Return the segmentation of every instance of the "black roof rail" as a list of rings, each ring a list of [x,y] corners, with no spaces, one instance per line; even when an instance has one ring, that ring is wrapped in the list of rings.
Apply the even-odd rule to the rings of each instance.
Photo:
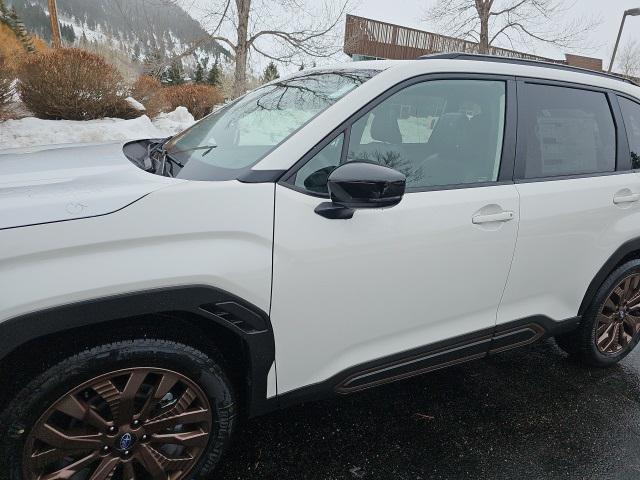
[[[461,52],[453,53],[441,53],[421,56],[418,60],[439,59],[449,59],[470,60],[501,63],[507,63],[520,65],[544,67],[593,75],[614,79],[638,86],[638,84],[630,79],[614,74],[601,71],[597,71],[568,65],[560,63],[555,63],[544,61],[492,55],[463,53]]]

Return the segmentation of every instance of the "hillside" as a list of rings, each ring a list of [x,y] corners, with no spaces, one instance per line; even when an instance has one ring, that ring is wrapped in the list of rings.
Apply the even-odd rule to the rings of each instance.
[[[204,41],[207,35],[200,24],[179,7],[163,0],[57,0],[61,32],[64,43],[69,44],[80,41],[98,42],[119,50],[131,57],[141,60],[154,51],[162,52],[167,57],[185,52],[196,43],[199,47],[194,51],[197,57],[213,57],[228,56],[228,51],[216,43]],[[50,40],[47,0],[4,0],[9,7],[14,6],[29,32],[46,40]]]

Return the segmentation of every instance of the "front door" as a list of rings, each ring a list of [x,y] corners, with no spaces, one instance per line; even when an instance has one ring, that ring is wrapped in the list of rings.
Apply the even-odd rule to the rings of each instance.
[[[403,85],[376,102],[369,111],[319,146],[308,162],[276,187],[273,289],[271,317],[275,334],[279,394],[324,381],[353,367],[396,354],[493,327],[513,255],[517,234],[519,203],[517,191],[510,181],[502,182],[503,176],[512,177],[508,167],[514,152],[511,119],[511,82],[507,79],[438,79]],[[326,176],[336,165],[350,160],[371,161],[395,168],[407,175],[407,193],[400,204],[390,209],[358,210],[350,220],[330,220],[316,214],[313,209],[326,199]],[[412,374],[411,366],[404,365],[398,376]]]

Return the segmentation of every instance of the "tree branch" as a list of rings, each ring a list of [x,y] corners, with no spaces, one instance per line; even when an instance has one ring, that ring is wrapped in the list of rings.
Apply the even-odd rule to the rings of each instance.
[[[511,6],[500,11],[494,12],[490,12],[489,15],[492,16],[498,16],[514,11],[518,9],[528,2],[532,1],[530,0],[522,0],[517,3]]]

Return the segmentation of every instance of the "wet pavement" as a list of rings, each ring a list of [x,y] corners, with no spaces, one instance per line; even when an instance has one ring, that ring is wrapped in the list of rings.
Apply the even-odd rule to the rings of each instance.
[[[429,479],[640,479],[640,352],[634,352],[615,367],[605,370],[584,367],[569,359],[550,340],[540,344],[451,368],[353,395],[299,406],[250,421],[243,427],[216,477],[221,480],[242,479]]]

